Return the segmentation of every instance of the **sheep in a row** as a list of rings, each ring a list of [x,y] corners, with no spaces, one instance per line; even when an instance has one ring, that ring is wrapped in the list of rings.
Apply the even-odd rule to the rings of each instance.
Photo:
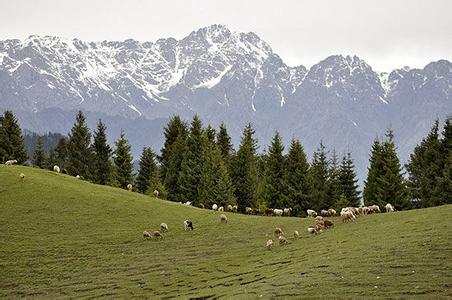
[[[10,165],[16,164],[18,161],[14,159],[15,160],[9,160],[5,162],[5,166],[9,166]]]
[[[58,165],[54,165],[53,170],[54,172],[59,173],[60,173],[60,167]]]
[[[385,207],[387,213],[392,212],[394,212],[394,207],[389,203],[387,203]]]
[[[317,216],[317,212],[315,210],[309,209],[305,212],[307,212],[307,216],[310,217],[316,218],[315,217]]]

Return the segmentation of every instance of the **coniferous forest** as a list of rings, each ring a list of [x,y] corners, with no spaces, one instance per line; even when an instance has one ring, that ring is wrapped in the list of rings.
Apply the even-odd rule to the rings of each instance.
[[[156,190],[160,198],[180,202],[190,202],[194,205],[210,207],[213,203],[223,206],[236,204],[243,213],[246,207],[257,208],[262,211],[268,208],[293,208],[292,215],[303,216],[307,209],[319,210],[323,209],[376,204],[380,206],[391,203],[399,210],[428,207],[452,203],[452,139],[451,117],[447,118],[442,128],[437,119],[432,126],[430,132],[415,148],[406,165],[402,165],[397,155],[397,148],[394,142],[394,132],[388,129],[384,138],[376,138],[370,147],[368,171],[363,190],[359,190],[352,153],[339,154],[333,149],[327,150],[321,140],[309,163],[301,141],[294,137],[286,147],[279,133],[275,132],[270,144],[267,148],[260,151],[252,124],[245,126],[238,149],[233,148],[226,124],[222,123],[217,130],[195,115],[189,122],[177,116],[171,117],[163,130],[165,141],[158,155],[152,148],[144,147],[138,163],[138,172],[134,174],[133,159],[126,132],[122,131],[113,148],[107,143],[106,126],[99,119],[95,132],[90,132],[83,112],[78,112],[73,126],[67,137],[59,136],[59,141],[52,141],[53,146],[44,144],[50,139],[39,136],[34,139],[33,157],[27,155],[23,134],[17,119],[11,111],[6,111],[0,118],[0,159],[2,163],[14,159],[20,164],[30,164],[35,167],[52,169],[57,164],[63,172],[94,183],[125,188],[131,183],[135,192],[153,195]]]

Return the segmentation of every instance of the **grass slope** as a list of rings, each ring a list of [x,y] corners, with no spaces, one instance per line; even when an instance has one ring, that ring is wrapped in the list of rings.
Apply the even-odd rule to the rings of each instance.
[[[219,224],[219,213],[185,206],[114,188],[90,184],[62,174],[20,166],[0,167],[0,297],[30,296],[41,297],[60,297],[65,296],[90,297],[129,296],[165,297],[178,296],[183,298],[201,296],[229,297],[322,296],[382,296],[386,297],[411,296],[452,296],[451,262],[452,258],[451,223],[452,205],[421,210],[365,216],[350,224],[343,224],[335,217],[336,227],[317,236],[308,236],[306,228],[313,223],[312,219],[249,216],[228,213],[229,225]],[[286,246],[277,245],[269,252],[263,246],[275,227],[281,227],[288,233],[298,230],[302,237]],[[160,222],[168,223],[170,230],[163,241],[143,241],[142,231],[158,229]],[[188,218],[194,221],[194,232],[184,232],[182,222]],[[21,182],[18,175],[25,172],[25,181]]]

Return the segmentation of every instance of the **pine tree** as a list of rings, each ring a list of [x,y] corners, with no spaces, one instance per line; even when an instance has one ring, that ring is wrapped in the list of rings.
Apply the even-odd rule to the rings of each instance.
[[[232,175],[234,190],[240,212],[244,212],[246,207],[256,207],[257,201],[256,195],[257,195],[258,174],[256,153],[257,149],[257,142],[253,136],[255,132],[250,123],[244,128],[239,149],[233,163],[233,171]]]
[[[439,164],[441,171],[441,175],[437,177],[436,182],[437,182],[432,194],[432,205],[452,204],[452,126],[451,122],[452,120],[452,116],[448,116],[446,119],[443,132],[442,133],[443,137],[440,141],[440,148]]]
[[[25,163],[28,158],[27,153],[25,148],[23,136],[19,125],[17,120],[14,115],[11,111],[5,111],[4,115],[0,117],[0,161],[5,162],[8,160],[17,160],[21,164]]]
[[[388,130],[386,134],[386,140],[382,148],[383,175],[376,179],[378,184],[377,189],[377,196],[376,196],[379,206],[383,206],[387,203],[390,203],[395,206],[403,208],[409,208],[409,203],[407,197],[406,190],[399,160],[397,156],[395,145],[393,139],[393,134],[392,130]]]
[[[62,169],[66,168],[68,163],[67,139],[65,138],[60,138],[56,147],[50,150],[49,154],[48,167],[50,169],[52,169],[54,165],[58,165]]]
[[[340,167],[337,155],[335,150],[333,149],[330,161],[329,162],[328,178],[327,197],[327,201],[324,208],[325,209],[336,207],[337,203],[339,200],[342,192],[341,188],[340,177]]]
[[[367,206],[379,203],[381,202],[377,199],[378,179],[383,176],[384,170],[383,172],[382,150],[383,146],[378,139],[375,139],[373,145],[372,144],[371,156],[369,160],[370,164],[368,171],[367,179],[364,182],[364,189],[363,193],[364,203]]]
[[[158,169],[155,161],[155,155],[152,150],[148,147],[144,147],[141,156],[139,164],[139,171],[136,180],[136,188],[138,192],[142,193],[146,193],[148,191],[153,174],[155,177],[156,170]]]
[[[286,157],[286,175],[288,198],[293,203],[289,205],[294,209],[293,214],[297,216],[303,215],[306,210],[310,208],[309,204],[310,184],[308,173],[309,167],[304,149],[299,140],[295,139],[292,139],[290,148]]]
[[[91,148],[90,150],[91,135],[87,126],[85,117],[81,111],[79,111],[76,116],[76,119],[74,124],[69,135],[69,138],[67,146],[68,162],[67,168],[70,174],[75,175],[79,175],[85,178],[91,178],[90,170],[90,166],[92,161]]]
[[[280,136],[278,132],[276,132],[272,140],[271,146],[269,147],[268,154],[265,166],[266,179],[265,189],[265,193],[269,207],[286,207],[290,205],[287,194],[286,169],[286,165],[285,158],[283,154],[284,147]]]
[[[114,184],[122,188],[127,188],[127,185],[132,183],[133,179],[133,173],[132,175],[133,168],[131,152],[131,147],[129,143],[125,138],[125,134],[123,130],[121,130],[120,137],[115,143],[116,147],[114,154],[114,170],[113,174]]]
[[[231,142],[231,138],[228,133],[226,127],[224,123],[221,123],[220,127],[218,132],[216,141],[220,151],[222,158],[230,173],[231,173],[232,162],[233,154],[234,156],[234,151],[233,146]]]
[[[313,159],[310,170],[309,169],[310,180],[312,180],[312,185],[310,197],[311,201],[310,204],[310,208],[315,210],[319,210],[327,208],[329,203],[328,194],[328,173],[329,167],[325,147],[321,141],[319,148],[314,152]]]
[[[357,176],[354,167],[353,161],[351,157],[350,151],[345,157],[344,155],[340,168],[339,180],[340,184],[340,194],[345,196],[350,205],[356,207],[360,206],[360,200],[357,181],[358,182]]]
[[[183,196],[182,201],[190,201],[196,205],[199,199],[198,194],[198,188],[202,174],[201,171],[203,163],[203,158],[202,154],[205,141],[203,137],[202,123],[199,117],[195,115],[192,120],[189,135],[187,139],[187,146],[188,151],[185,152],[181,168],[181,172],[178,183]]]
[[[44,168],[46,164],[46,159],[44,151],[44,147],[43,140],[42,136],[38,136],[33,158],[33,165],[39,168]]]
[[[204,133],[207,139],[210,143],[215,143],[215,139],[216,135],[215,129],[209,124],[205,130]]]
[[[111,147],[107,144],[106,127],[100,119],[97,124],[97,129],[94,134],[94,141],[92,146],[93,154],[93,158],[92,168],[93,182],[104,185],[109,183],[111,179],[113,166],[111,161],[112,151]]]
[[[200,202],[210,207],[215,203],[221,206],[225,206],[228,204],[234,204],[234,197],[231,177],[230,176],[227,167],[222,159],[220,151],[217,145],[205,140],[203,152],[204,161],[203,162],[201,179],[198,187],[198,191]],[[208,139],[207,135],[205,138]]]
[[[170,153],[168,151],[168,158],[169,160],[165,169],[166,174],[164,184],[168,199],[172,201],[183,201],[184,197],[179,184],[182,166],[183,159],[188,151],[186,137],[184,134],[180,134],[172,144]]]
[[[162,182],[166,182],[166,177],[168,173],[169,164],[172,159],[171,155],[175,152],[172,151],[172,147],[178,137],[182,135],[182,138],[185,139],[188,133],[187,128],[187,124],[182,121],[180,117],[176,115],[176,116],[171,117],[167,125],[164,129],[164,134],[165,140],[163,148],[161,150],[161,154],[158,158],[160,162],[160,173],[162,180]],[[169,174],[170,176],[174,176],[174,174]]]
[[[412,199],[413,198],[419,199],[419,205],[423,207],[433,206],[432,192],[437,185],[437,180],[442,174],[440,146],[440,142],[438,133],[439,121],[436,120],[429,134],[422,140],[420,144],[415,147],[413,154],[410,155],[410,161],[406,164],[406,168],[409,174],[409,178],[408,185]]]

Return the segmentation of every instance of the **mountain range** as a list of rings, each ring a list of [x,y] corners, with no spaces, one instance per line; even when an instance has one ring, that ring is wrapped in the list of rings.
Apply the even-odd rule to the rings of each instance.
[[[276,129],[280,132],[287,146],[292,137],[299,137],[309,156],[323,142],[330,150],[334,148],[339,155],[351,150],[360,179],[364,179],[371,145],[375,137],[382,137],[387,128],[393,128],[400,158],[404,163],[415,146],[429,130],[435,118],[442,120],[452,113],[452,63],[447,60],[432,61],[422,69],[401,68],[387,73],[378,73],[362,59],[356,56],[332,55],[309,68],[302,66],[293,67],[286,65],[267,43],[254,33],[237,33],[222,25],[213,25],[194,31],[180,41],[173,38],[160,39],[155,42],[140,42],[135,40],[92,42],[49,36],[32,36],[23,40],[0,40],[0,111],[11,108],[18,117],[23,128],[40,133],[49,131],[67,133],[73,124],[75,111],[81,109],[86,112],[90,126],[94,128],[96,119],[100,118],[107,123],[111,140],[116,139],[122,127],[132,144],[133,154],[137,159],[143,145],[150,145],[158,152],[163,142],[162,128],[172,114],[178,114],[188,119],[197,114],[207,123],[217,126],[224,120],[236,146],[239,141],[242,128],[249,122],[253,123],[262,152],[267,147]]]

